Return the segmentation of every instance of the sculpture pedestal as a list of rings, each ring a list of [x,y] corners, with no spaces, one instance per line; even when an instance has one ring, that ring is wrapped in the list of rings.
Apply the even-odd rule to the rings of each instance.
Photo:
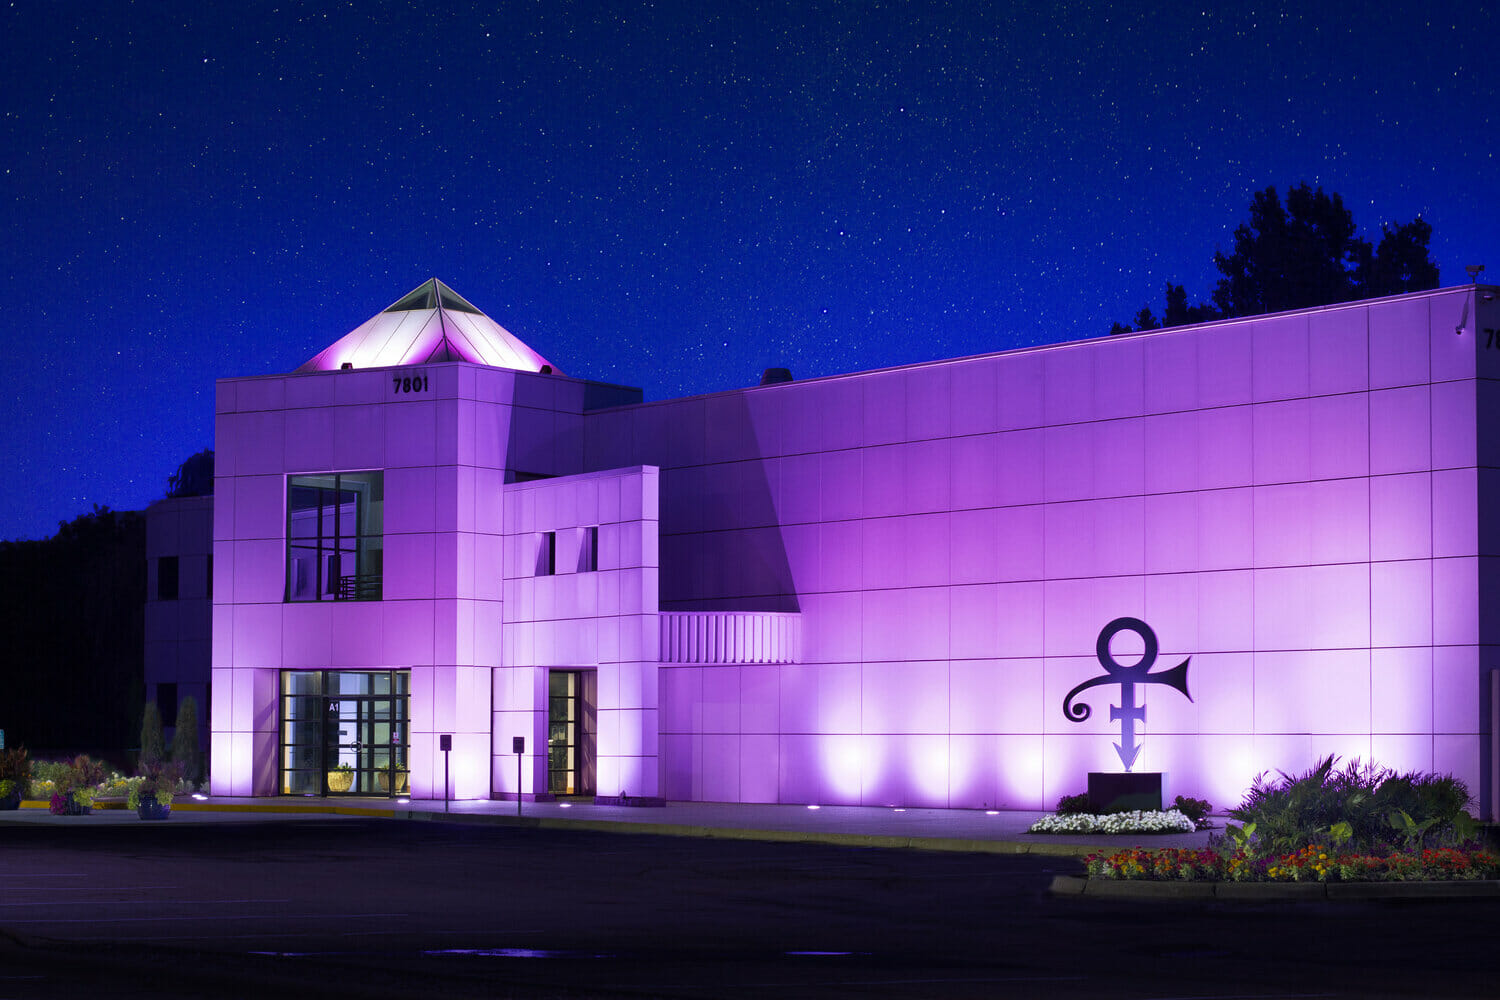
[[[1164,779],[1163,772],[1137,772],[1123,773],[1089,772],[1088,777],[1088,793],[1091,810],[1096,814],[1134,810],[1156,811],[1162,809]]]

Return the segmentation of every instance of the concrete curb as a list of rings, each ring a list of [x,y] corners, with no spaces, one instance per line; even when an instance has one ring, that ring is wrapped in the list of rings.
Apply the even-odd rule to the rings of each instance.
[[[551,816],[516,816],[503,814],[404,809],[396,807],[348,806],[327,804],[286,806],[273,803],[180,800],[173,803],[173,812],[206,812],[260,814],[288,813],[315,814],[542,829],[579,830],[608,833],[788,843],[818,843],[836,846],[921,850],[937,852],[1040,856],[1083,859],[1089,855],[1122,849],[1120,844],[997,839],[752,828],[705,825],[562,818]],[[123,800],[95,803],[99,809],[124,809]],[[47,801],[22,801],[22,808],[47,809]]]
[[[189,801],[174,801],[171,808],[175,812],[211,812],[261,814],[284,813],[311,813],[395,819],[397,810],[387,808],[342,806],[299,806],[294,809],[247,803],[220,803]],[[124,800],[96,800],[92,808],[100,811],[125,810],[129,807]],[[23,800],[18,808],[48,810],[51,803],[43,800]]]
[[[1500,880],[1415,882],[1284,883],[1274,882],[1206,882],[1094,879],[1078,876],[1056,875],[1047,891],[1054,896],[1086,896],[1091,898],[1196,900],[1207,899],[1241,902],[1398,899],[1444,899],[1500,897]]]
[[[463,823],[538,829],[581,830],[607,833],[792,843],[819,843],[838,846],[903,849],[964,853],[1019,854],[1081,858],[1111,848],[1102,846],[997,840],[723,827],[716,826],[564,819],[551,817],[520,817],[483,814],[392,810],[392,818],[416,821]]]
[[[220,803],[189,801],[173,803],[173,811],[193,812],[250,813],[261,814],[274,813],[319,814],[392,819],[397,817],[397,810],[389,808],[327,805],[311,807],[299,806],[294,809],[268,807],[259,804],[239,803]]]

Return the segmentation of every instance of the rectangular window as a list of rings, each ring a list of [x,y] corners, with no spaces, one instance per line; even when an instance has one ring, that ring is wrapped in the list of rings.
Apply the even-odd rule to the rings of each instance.
[[[555,532],[544,532],[538,538],[538,544],[535,576],[548,576],[555,575],[556,571],[557,536]]]
[[[179,595],[179,556],[167,556],[158,558],[157,577],[157,599],[162,600],[177,600]]]
[[[382,595],[383,546],[383,475],[380,471],[288,476],[287,576],[286,599],[291,602],[339,600],[380,600]]]
[[[213,557],[211,553],[207,558],[206,579],[206,597],[211,599],[213,595]]]
[[[581,529],[582,535],[580,542],[578,565],[578,572],[592,572],[598,569],[598,541],[599,530],[598,526],[588,526]]]
[[[157,684],[156,700],[163,727],[172,727],[176,725],[178,710],[178,686],[176,682]]]

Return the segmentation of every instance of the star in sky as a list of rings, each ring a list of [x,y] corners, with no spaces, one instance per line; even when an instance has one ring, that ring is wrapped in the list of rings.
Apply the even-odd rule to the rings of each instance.
[[[1422,214],[1447,285],[1492,248],[1497,84],[1489,8],[1382,3],[1361,13],[1306,5],[940,4],[573,3],[532,5],[62,4],[15,0],[0,15],[12,51],[0,68],[6,212],[4,341],[12,352],[0,537],[40,537],[95,503],[137,509],[161,494],[179,462],[212,442],[213,379],[291,370],[421,281],[436,275],[570,374],[642,387],[650,399],[751,385],[773,364],[808,377],[1099,335],[1181,282],[1196,301],[1212,292],[1214,248],[1227,246],[1256,189],[1308,182],[1342,194],[1366,234]]]

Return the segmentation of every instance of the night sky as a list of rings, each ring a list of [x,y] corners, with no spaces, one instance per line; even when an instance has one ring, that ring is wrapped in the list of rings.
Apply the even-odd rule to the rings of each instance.
[[[180,461],[211,444],[214,379],[289,371],[429,277],[439,277],[570,375],[635,385],[657,399],[753,384],[770,364],[810,377],[1104,334],[1148,302],[1159,315],[1166,281],[1185,284],[1194,302],[1211,294],[1214,248],[1227,248],[1255,190],[1305,181],[1342,194],[1365,236],[1378,239],[1380,222],[1426,218],[1444,285],[1465,283],[1464,264],[1485,263],[1500,281],[1493,193],[1500,118],[1497,19],[1485,3],[1195,4],[1143,15],[1136,4],[626,3],[455,4],[65,3],[16,0],[0,11],[5,308],[0,333],[12,356],[4,393],[0,539],[42,537],[95,504],[134,510],[159,497]]]

